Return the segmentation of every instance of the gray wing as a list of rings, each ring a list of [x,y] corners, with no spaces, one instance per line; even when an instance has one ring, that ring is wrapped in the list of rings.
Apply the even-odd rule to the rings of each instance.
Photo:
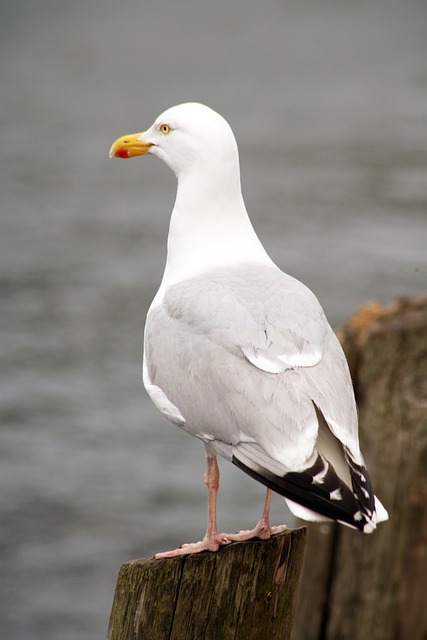
[[[357,421],[354,399],[346,362],[340,346],[312,292],[298,281],[274,268],[256,266],[221,270],[174,285],[167,290],[162,302],[151,309],[147,320],[145,343],[146,386],[157,405],[166,414],[165,403],[160,402],[161,393],[177,412],[167,415],[193,435],[217,445],[218,450],[229,458],[240,448],[258,459],[262,453],[273,467],[282,472],[302,470],[313,460],[319,425],[315,405],[319,408],[336,437],[358,456]]]
[[[386,513],[375,497],[358,444],[357,412],[347,363],[338,340],[330,327],[314,294],[298,281],[272,267],[244,266],[238,268],[219,270],[172,286],[156,299],[148,314],[145,337],[144,380],[148,392],[160,410],[192,435],[200,438],[247,473],[285,497],[294,513],[308,519],[332,518],[367,532],[374,530],[378,518],[375,511],[375,503],[385,519]]]

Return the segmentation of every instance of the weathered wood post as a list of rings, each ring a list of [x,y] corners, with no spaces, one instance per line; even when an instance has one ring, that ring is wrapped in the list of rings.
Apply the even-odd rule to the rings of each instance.
[[[301,586],[292,640],[426,640],[427,636],[427,297],[414,297],[400,300],[385,309],[376,304],[369,305],[356,314],[343,329],[341,338],[351,367],[359,409],[362,449],[365,453],[376,491],[389,512],[390,522],[381,524],[372,535],[365,535],[334,524],[310,525]]]
[[[168,559],[145,558],[125,563],[120,569],[110,620],[108,640],[289,640],[292,628],[297,592],[305,544],[305,528],[287,531],[267,541],[252,541],[230,545],[215,553],[210,552]]]

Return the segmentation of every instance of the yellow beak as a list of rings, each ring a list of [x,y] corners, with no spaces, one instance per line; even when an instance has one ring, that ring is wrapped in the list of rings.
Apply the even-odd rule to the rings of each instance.
[[[144,132],[126,135],[125,135],[117,139],[112,145],[109,153],[109,157],[130,158],[135,156],[148,154],[152,144],[144,141],[140,139]]]

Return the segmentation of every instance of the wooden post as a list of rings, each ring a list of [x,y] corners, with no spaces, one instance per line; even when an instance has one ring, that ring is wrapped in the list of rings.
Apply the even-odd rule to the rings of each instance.
[[[356,314],[344,328],[341,337],[351,367],[359,410],[362,449],[365,454],[376,492],[389,512],[390,522],[380,524],[374,534],[365,535],[336,524],[310,525],[301,586],[292,640],[423,640],[427,639],[427,296],[400,300],[385,309],[376,304],[369,305]]]
[[[210,552],[168,559],[146,558],[125,563],[120,569],[110,620],[108,640],[267,640],[289,640],[292,628],[297,591],[305,544],[305,528],[287,531],[267,541],[254,541],[232,544],[215,553]]]

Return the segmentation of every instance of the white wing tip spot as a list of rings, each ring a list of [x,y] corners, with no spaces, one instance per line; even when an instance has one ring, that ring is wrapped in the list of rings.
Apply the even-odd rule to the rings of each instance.
[[[342,494],[340,488],[336,489],[330,493],[330,499],[335,501],[342,500]]]

